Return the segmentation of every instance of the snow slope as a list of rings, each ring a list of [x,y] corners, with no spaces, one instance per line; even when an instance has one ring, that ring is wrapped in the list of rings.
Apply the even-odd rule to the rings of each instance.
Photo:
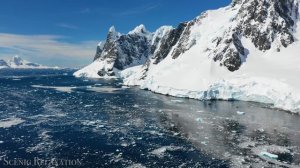
[[[143,89],[148,89],[155,92],[175,96],[194,98],[203,100],[214,99],[220,99],[227,100],[231,99],[247,101],[252,101],[272,104],[274,107],[300,113],[300,58],[297,53],[300,53],[300,42],[292,43],[288,48],[282,48],[281,52],[277,52],[275,48],[265,52],[259,51],[249,40],[243,39],[244,45],[250,52],[245,63],[241,67],[238,71],[232,72],[228,71],[224,68],[220,68],[219,63],[211,60],[205,53],[201,53],[205,48],[206,38],[214,36],[223,25],[229,25],[223,22],[229,21],[230,17],[225,16],[232,16],[231,12],[224,8],[217,11],[212,11],[208,12],[208,17],[202,21],[202,25],[195,32],[195,36],[199,36],[198,44],[185,53],[184,55],[174,60],[169,56],[159,64],[150,70],[146,79],[142,82],[133,82],[125,79],[126,84],[140,84]],[[299,25],[295,37],[300,37],[299,30]],[[214,23],[219,23],[219,27]]]
[[[113,64],[109,63],[105,61],[97,61],[97,60],[95,61],[89,65],[79,70],[74,73],[74,76],[78,77],[95,78],[104,78],[108,79],[111,78],[115,78],[114,76],[110,76],[106,75],[101,77],[97,73],[103,69],[107,70],[109,69],[113,69]]]
[[[159,40],[169,45],[162,45],[158,52],[168,47],[167,55],[160,54],[159,62],[155,54],[151,53],[146,61],[138,65],[119,70],[114,69],[117,77],[123,78],[125,85],[138,85],[143,89],[147,89],[157,93],[181,97],[185,97],[203,100],[217,99],[228,100],[233,100],[252,101],[271,104],[274,107],[300,114],[300,58],[298,55],[300,48],[299,38],[300,38],[299,4],[299,0],[288,0],[284,5],[282,1],[276,0],[272,1],[268,0],[264,2],[256,0],[251,1],[247,0],[240,0],[233,2],[230,6],[216,10],[207,11],[192,21],[183,24],[183,31],[177,31],[180,37],[176,38],[175,31],[169,29],[170,35],[165,35],[160,39],[176,39],[174,44],[165,42],[171,40]],[[87,77],[99,78],[96,72],[103,67],[115,68],[113,64],[107,64],[104,60],[96,62],[83,69]],[[80,76],[81,70],[75,73],[75,76]],[[254,6],[257,10],[252,10]]]

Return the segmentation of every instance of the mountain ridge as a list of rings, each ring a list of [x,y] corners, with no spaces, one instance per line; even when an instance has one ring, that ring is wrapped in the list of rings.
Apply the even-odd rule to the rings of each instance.
[[[296,56],[299,37],[299,0],[293,0],[267,0],[263,1],[253,0],[234,0],[229,6],[204,12],[193,20],[181,23],[175,28],[169,27],[161,27],[155,32],[146,34],[122,34],[114,40],[108,37],[102,50],[97,50],[97,59],[90,65],[74,73],[76,77],[108,78],[121,77],[126,85],[139,85],[141,88],[168,95],[194,98],[203,100],[216,99],[231,99],[264,102],[272,104],[276,107],[292,111],[300,111],[300,97],[298,85],[300,81],[293,78],[300,74],[298,66],[300,59]],[[259,92],[248,93],[252,89],[259,86]],[[265,86],[266,81],[273,87],[270,91]],[[237,79],[249,81],[242,86],[242,81],[236,83]],[[286,104],[280,103],[281,101],[291,102]],[[285,88],[280,91],[279,85]],[[233,91],[230,85],[234,86]],[[270,83],[276,81],[274,85]],[[275,71],[278,75],[274,76]]]

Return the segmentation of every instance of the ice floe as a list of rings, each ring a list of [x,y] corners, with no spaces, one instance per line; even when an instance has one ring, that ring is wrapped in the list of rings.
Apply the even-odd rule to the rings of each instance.
[[[262,157],[267,157],[271,159],[278,159],[278,155],[272,154],[268,152],[261,152],[259,155]]]
[[[97,85],[93,86],[80,86],[74,87],[58,86],[50,86],[34,85],[30,85],[35,88],[48,89],[53,89],[57,91],[62,92],[70,93],[76,91],[90,91],[95,92],[108,93],[112,93],[118,91],[123,90],[123,88],[105,87],[94,87]]]
[[[8,119],[4,119],[0,120],[0,128],[8,128],[13,126],[18,125],[26,121],[20,118],[6,118]]]
[[[240,115],[245,115],[246,113],[241,111],[237,111],[237,114]]]
[[[151,154],[156,156],[160,158],[164,157],[167,151],[171,151],[182,150],[182,147],[174,146],[165,146],[158,148],[153,150],[153,151],[150,152]]]

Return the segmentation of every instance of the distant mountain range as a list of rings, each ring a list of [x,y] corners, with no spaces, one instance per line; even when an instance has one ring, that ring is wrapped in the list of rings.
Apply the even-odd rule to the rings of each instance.
[[[0,69],[4,68],[8,68],[23,69],[56,69],[60,67],[51,67],[45,66],[35,63],[34,63],[24,60],[20,57],[16,55],[17,56],[12,57],[10,60],[6,61],[2,59],[0,59]]]

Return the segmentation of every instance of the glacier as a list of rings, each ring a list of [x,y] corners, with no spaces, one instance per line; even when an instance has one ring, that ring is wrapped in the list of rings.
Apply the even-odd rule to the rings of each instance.
[[[143,89],[166,95],[203,100],[234,100],[249,101],[270,104],[272,107],[300,114],[300,56],[300,44],[298,40],[300,36],[299,4],[298,0],[289,0],[285,4],[277,0],[273,1],[268,0],[264,3],[257,0],[249,1],[245,0],[234,1],[229,6],[215,10],[206,11],[190,22],[181,23],[177,28],[163,26],[153,33],[146,31],[144,26],[139,26],[127,34],[116,33],[114,29],[110,29],[106,45],[99,47],[101,56],[96,58],[93,63],[74,73],[75,77],[100,78],[122,78],[124,85],[137,86]],[[142,41],[146,44],[139,43],[135,44],[127,43],[131,40]],[[257,5],[257,11],[252,10],[253,5]],[[121,59],[122,66],[116,64]],[[103,75],[98,74],[103,71],[108,72]],[[283,8],[287,11],[282,13]],[[124,59],[131,60],[126,62]]]

